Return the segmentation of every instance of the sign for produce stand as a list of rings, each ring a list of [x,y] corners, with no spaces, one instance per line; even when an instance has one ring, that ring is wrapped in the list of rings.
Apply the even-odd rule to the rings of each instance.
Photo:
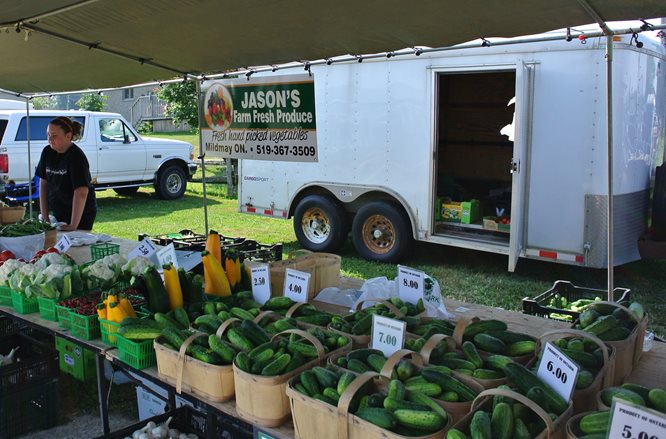
[[[150,239],[144,238],[135,248],[128,253],[128,259],[134,258],[138,256],[142,256],[148,258],[153,255],[157,251],[155,246]]]
[[[64,253],[65,252],[70,248],[72,243],[70,239],[67,234],[63,234],[59,241],[56,243],[55,247],[60,253]]]
[[[398,265],[398,287],[399,297],[404,301],[409,303],[416,304],[419,300],[423,298],[425,273],[421,271],[400,265]]]
[[[372,327],[370,348],[377,349],[383,352],[386,357],[403,348],[406,328],[406,322],[393,319],[375,314],[372,317]]]
[[[177,269],[178,267],[177,257],[173,243],[170,244],[162,248],[157,251],[157,256],[160,266],[166,265],[170,263]]]
[[[311,274],[306,272],[299,271],[294,269],[286,268],[285,272],[284,295],[285,296],[290,298],[296,302],[307,302],[309,285]]]
[[[299,162],[318,162],[315,111],[314,76],[306,74],[263,77],[248,77],[229,79],[203,81],[201,89],[202,97],[199,104],[201,107],[200,132],[205,155],[210,157]]]
[[[253,298],[258,303],[262,305],[271,298],[270,279],[269,268],[268,264],[258,264],[251,267],[251,277]]]
[[[611,418],[607,438],[638,439],[662,439],[666,438],[666,416],[662,413],[617,398],[613,398],[611,410]]]
[[[579,370],[579,366],[565,355],[551,343],[547,341],[542,352],[541,359],[537,372],[537,376],[543,381],[550,386],[561,396],[568,402],[574,389]]]

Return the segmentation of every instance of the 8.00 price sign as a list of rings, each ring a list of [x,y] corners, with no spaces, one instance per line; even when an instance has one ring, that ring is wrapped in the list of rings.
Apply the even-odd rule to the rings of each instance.
[[[573,391],[579,369],[578,365],[567,357],[552,344],[553,343],[547,342],[544,347],[541,360],[537,372],[537,376],[551,387],[561,396],[567,401],[569,400]]]
[[[425,274],[421,271],[412,269],[411,268],[399,265],[398,268],[398,279],[397,277],[399,297],[404,301],[409,303],[416,304],[419,300],[423,298]]]
[[[388,357],[398,350],[403,349],[406,326],[406,322],[393,319],[382,316],[373,315],[372,332],[370,348],[381,350],[385,356]]]
[[[610,438],[639,439],[662,439],[666,438],[666,416],[662,413],[642,407],[636,405],[620,399],[614,398],[611,410],[611,418],[608,436]]]

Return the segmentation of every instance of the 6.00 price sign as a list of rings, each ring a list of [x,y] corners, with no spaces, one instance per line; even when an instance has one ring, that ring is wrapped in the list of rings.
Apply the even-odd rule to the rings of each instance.
[[[620,399],[614,398],[611,410],[611,418],[608,436],[610,438],[639,439],[662,439],[666,438],[666,416],[662,413],[636,405]]]
[[[388,357],[398,350],[403,349],[406,326],[406,322],[393,319],[382,316],[373,315],[372,332],[370,347],[382,351],[385,356]]]
[[[569,400],[573,391],[579,369],[578,365],[556,348],[552,343],[548,342],[544,347],[541,360],[537,372],[537,376],[551,387],[561,396],[567,401]]]

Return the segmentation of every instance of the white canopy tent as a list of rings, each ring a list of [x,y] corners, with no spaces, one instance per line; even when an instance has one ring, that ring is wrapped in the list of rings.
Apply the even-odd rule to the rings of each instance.
[[[365,54],[417,46],[444,47],[484,37],[508,37],[532,34],[596,22],[607,35],[608,120],[611,120],[612,45],[611,34],[605,23],[609,21],[646,19],[666,16],[666,0],[530,0],[480,1],[424,0],[410,3],[394,0],[337,1],[333,2],[254,0],[235,2],[228,0],[36,0],[27,1],[0,0],[0,88],[27,97],[33,94],[116,87],[177,77],[198,77],[251,66],[320,59],[341,54]],[[612,299],[613,279],[612,166],[609,165],[608,290]],[[612,164],[612,124],[608,123],[608,155]]]

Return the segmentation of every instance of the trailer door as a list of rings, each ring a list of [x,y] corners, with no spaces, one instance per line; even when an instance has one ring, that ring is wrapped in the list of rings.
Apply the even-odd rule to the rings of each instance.
[[[510,166],[512,177],[511,214],[511,229],[509,244],[509,260],[508,271],[514,271],[518,259],[524,251],[526,224],[524,220],[525,216],[528,185],[529,163],[529,151],[531,135],[532,111],[532,97],[534,70],[534,65],[523,62],[519,62],[516,67],[516,96],[514,130],[515,128],[514,151]]]

